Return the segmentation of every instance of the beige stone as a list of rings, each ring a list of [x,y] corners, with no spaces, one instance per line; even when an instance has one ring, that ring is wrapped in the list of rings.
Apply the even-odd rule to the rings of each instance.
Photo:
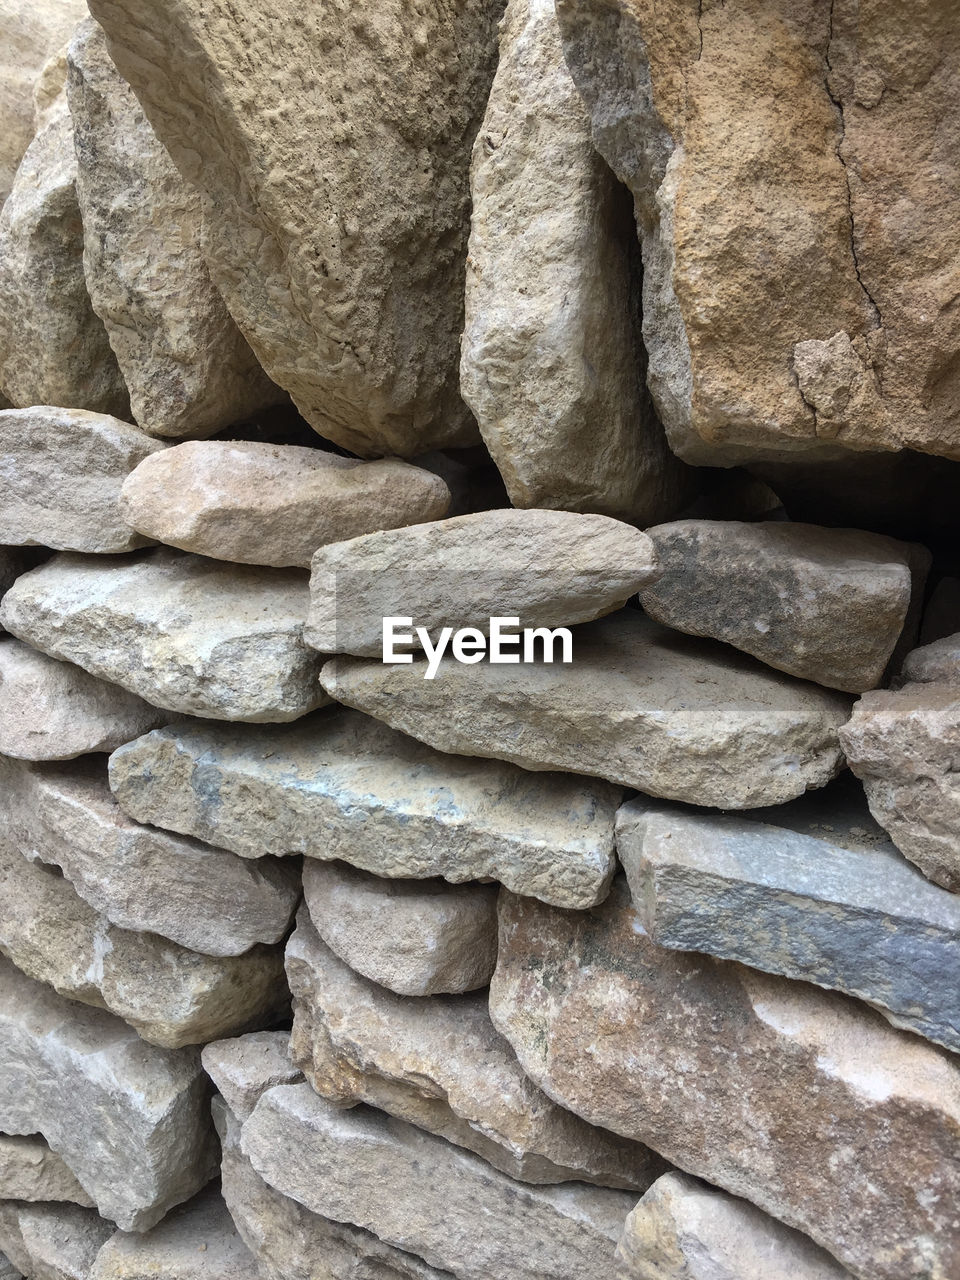
[[[324,942],[355,971],[400,995],[421,996],[467,992],[487,985],[495,967],[497,945],[496,884],[468,883],[457,888],[439,880],[387,880],[344,865],[308,859],[303,870],[304,896],[313,922]]]
[[[424,661],[400,667],[340,656],[325,664],[320,680],[333,698],[371,714],[443,751],[502,758],[532,770],[567,769],[598,776],[657,796],[730,809],[777,804],[827,782],[841,767],[837,731],[848,715],[849,699],[775,673],[729,649],[689,639],[650,622],[637,613],[626,611],[575,631],[572,664],[482,665],[466,667],[446,657],[433,680],[424,680]]]
[[[588,116],[565,64],[551,0],[510,0],[501,28],[499,65],[473,154],[471,173],[472,215],[466,283],[466,311],[461,361],[461,390],[500,469],[513,505],[597,512],[646,525],[675,513],[683,496],[685,471],[670,452],[645,386],[646,359],[640,333],[640,263],[630,199],[591,144]]]
[[[950,1280],[960,1260],[955,1204],[960,1168],[960,1070],[953,1055],[889,1026],[878,1014],[838,994],[706,957],[666,951],[650,942],[619,879],[606,902],[591,913],[567,913],[506,894],[501,900],[501,947],[490,1003],[494,1024],[510,1040],[526,1073],[552,1097],[590,1121],[648,1144],[682,1169],[747,1199],[784,1223],[807,1233],[856,1275],[874,1280]]]
[[[2,600],[3,627],[53,657],[73,662],[98,677],[116,683],[158,707],[199,717],[256,722],[289,721],[328,701],[316,680],[320,660],[302,641],[308,599],[305,575],[295,570],[266,570],[250,566],[228,566],[167,549],[108,562],[96,557],[61,555],[17,581]]]
[[[0,957],[0,1130],[10,1134],[41,1133],[96,1201],[101,1214],[126,1230],[145,1230],[161,1219],[170,1207],[200,1190],[216,1169],[216,1153],[208,1118],[207,1085],[196,1050],[165,1050],[148,1045],[122,1021],[108,1013],[65,1000]]]
[[[337,8],[320,11],[286,0],[268,0],[238,16],[230,4],[177,0],[144,13],[140,0],[95,0],[90,9],[108,33],[111,54],[185,178],[204,192],[204,248],[213,281],[271,378],[290,393],[304,417],[323,435],[359,455],[411,455],[432,447],[473,443],[477,430],[457,391],[457,368],[469,210],[468,170],[470,153],[496,64],[496,26],[503,0],[469,0],[456,6],[410,8],[405,0],[388,0],[357,15]]]
[[[114,1234],[115,1228],[91,1209],[68,1204],[54,1203],[25,1204],[16,1201],[0,1202],[0,1245],[30,1280],[89,1280],[91,1268],[101,1247]]]
[[[931,642],[913,650],[907,656],[902,667],[901,678],[906,683],[923,683],[934,682],[955,683],[960,682],[960,632]]]
[[[111,786],[124,812],[138,821],[188,834],[248,858],[297,853],[324,860],[337,859],[387,878],[424,879],[440,876],[453,883],[494,878],[516,890],[571,908],[589,907],[604,897],[614,870],[613,824],[622,789],[568,774],[528,774],[512,765],[460,758],[438,752],[365,716],[336,708],[291,727],[235,730],[201,725],[170,726],[124,746],[109,759]]]
[[[905,624],[913,592],[913,548],[880,535],[845,529],[827,529],[803,523],[682,520],[649,529],[663,575],[640,593],[645,612],[659,622],[682,631],[725,641],[778,669],[826,686],[857,693],[878,686]]]
[[[954,764],[960,736],[960,690],[955,682],[909,683],[897,692],[876,690],[863,696],[854,706],[851,721],[841,729],[841,740],[851,769],[863,782],[871,812],[903,854],[917,864],[927,877],[953,892],[960,892],[960,786]]]
[[[93,1208],[94,1202],[59,1155],[51,1149],[40,1135],[13,1136],[0,1134],[0,1200],[15,1200],[35,1202],[62,1201]]]
[[[83,230],[76,192],[76,163],[71,119],[63,96],[27,150],[0,216],[0,388],[11,404],[20,408],[49,405],[89,410],[125,418],[129,412],[129,398],[103,326],[91,307],[83,272]]]
[[[279,1084],[297,1083],[303,1080],[303,1073],[293,1064],[290,1054],[290,1033],[282,1031],[262,1031],[208,1043],[201,1052],[201,1061],[231,1113],[242,1121],[248,1118],[263,1092]]]
[[[661,1162],[649,1149],[595,1128],[555,1104],[526,1078],[511,1048],[491,1025],[485,994],[450,997],[401,997],[356,974],[324,944],[304,910],[285,956],[288,976],[295,1001],[290,1052],[318,1094],[337,1105],[369,1104],[480,1155],[497,1169],[527,1183],[546,1184],[574,1181],[644,1191],[661,1170]]]
[[[313,448],[240,441],[187,442],[144,461],[124,482],[121,504],[126,521],[153,539],[199,554],[240,563],[309,567],[317,547],[374,531],[443,518],[450,503],[450,493],[442,479],[428,471],[393,458],[366,462]]]

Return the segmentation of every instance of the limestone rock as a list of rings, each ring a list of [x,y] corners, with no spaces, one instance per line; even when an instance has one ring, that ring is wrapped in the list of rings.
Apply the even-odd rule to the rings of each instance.
[[[452,997],[399,997],[353,972],[323,942],[303,910],[285,957],[288,976],[295,999],[291,1054],[320,1096],[342,1107],[364,1102],[472,1151],[503,1172],[528,1183],[547,1184],[572,1180],[643,1191],[660,1171],[660,1160],[647,1149],[595,1128],[550,1101],[523,1073],[512,1050],[491,1025],[485,994]]]
[[[849,1273],[810,1240],[757,1210],[754,1206],[682,1174],[671,1172],[658,1179],[628,1216],[617,1252],[622,1280],[725,1280],[727,1276],[742,1280],[849,1280]]]
[[[37,405],[62,406],[127,417],[130,400],[102,324],[92,309],[83,274],[83,231],[76,192],[76,164],[71,120],[63,98],[27,150],[0,216],[0,388],[12,405],[21,408]]]
[[[34,767],[0,759],[0,788],[5,802],[0,815],[0,832],[27,858],[58,866],[82,898],[121,929],[160,935],[194,951],[214,956],[241,955],[257,943],[277,943],[285,933],[300,893],[297,867],[266,858],[250,860],[171,833],[140,825],[125,816],[108,788],[105,768],[96,760],[57,767]]]
[[[844,991],[874,1005],[889,1021],[960,1052],[960,1004],[952,999],[960,989],[960,899],[928,882],[888,841],[879,847],[855,849],[835,841],[825,830],[821,839],[764,822],[701,814],[634,801],[618,811],[617,846],[642,924],[657,945],[735,960],[765,971]]]
[[[69,1204],[55,1203],[24,1204],[16,1201],[0,1202],[0,1245],[30,1280],[89,1280],[91,1268],[101,1247],[114,1233],[114,1227],[91,1209]]]
[[[871,812],[903,854],[916,864],[930,880],[954,892],[960,892],[960,783],[953,766],[960,741],[960,689],[955,682],[910,683],[898,691],[874,691],[863,696],[854,706],[852,719],[841,729],[841,740],[851,769],[863,782]]]
[[[238,957],[207,957],[154,935],[120,930],[98,914],[76,894],[69,881],[23,856],[0,838],[0,950],[30,977],[49,984],[60,994],[87,1005],[110,1010],[134,1027],[145,1041],[166,1048],[178,1048],[264,1025],[284,1014],[287,998],[280,950],[258,946]]]
[[[304,868],[304,894],[311,918],[324,942],[355,971],[401,995],[418,996],[471,991],[488,984],[496,963],[497,938],[496,885],[470,883],[458,888],[436,880],[387,880],[338,864],[308,859]]]
[[[10,632],[53,657],[73,662],[93,674],[125,688],[158,707],[200,717],[253,722],[291,721],[328,700],[317,685],[318,658],[304,644],[302,635],[308,595],[303,575],[295,570],[269,571],[247,566],[228,566],[162,548],[154,553],[105,562],[101,558],[61,555],[17,581],[2,600],[2,624]]]
[[[429,448],[473,443],[476,429],[457,392],[457,368],[469,210],[468,160],[496,64],[496,25],[504,0],[474,0],[455,6],[409,8],[405,0],[390,0],[358,15],[339,9],[315,11],[287,0],[270,0],[239,16],[230,4],[177,0],[145,15],[139,0],[95,0],[90,9],[108,33],[111,54],[185,178],[204,192],[204,248],[213,281],[271,378],[290,393],[304,417],[327,438],[360,455],[411,455]]]
[[[485,663],[469,667],[445,657],[433,681],[424,680],[425,662],[397,666],[341,657],[326,663],[320,679],[333,698],[371,714],[443,751],[506,759],[531,770],[566,769],[599,776],[662,797],[728,808],[777,804],[827,782],[841,766],[837,734],[850,702],[841,695],[786,678],[719,646],[689,639],[651,623],[635,612],[626,611],[575,631],[572,665],[529,664],[515,667]]]
[[[906,621],[912,593],[911,548],[892,539],[855,530],[822,528],[801,523],[683,520],[649,529],[664,575],[640,593],[644,610],[657,621],[685,632],[725,641],[778,669],[830,687],[857,693],[878,685]]]
[[[529,900],[502,895],[500,955],[490,994],[493,1023],[511,1042],[525,1071],[557,1101],[591,1121],[651,1146],[679,1167],[749,1200],[777,1219],[808,1234],[855,1274],[875,1280],[949,1280],[960,1262],[955,1206],[960,1173],[960,1070],[950,1054],[892,1027],[872,1011],[841,995],[726,962],[664,950],[649,940],[621,880],[603,905],[589,913],[564,913]]]
[[[636,1198],[629,1193],[572,1183],[557,1187],[531,1187],[514,1181],[476,1157],[412,1126],[365,1107],[341,1112],[320,1099],[307,1084],[275,1087],[263,1095],[241,1132],[241,1148],[262,1178],[315,1213],[364,1226],[389,1243],[417,1254],[433,1266],[451,1270],[462,1280],[489,1280],[490,1276],[509,1275],[517,1280],[608,1280],[619,1231]],[[477,1231],[478,1221],[496,1225],[491,1229]]]
[[[129,523],[153,539],[200,554],[241,563],[309,567],[317,547],[378,530],[442,518],[449,507],[450,493],[443,481],[433,473],[392,458],[367,463],[314,448],[240,441],[187,442],[148,459],[129,476],[123,487],[122,508]]]
[[[383,621],[388,616],[412,616],[413,623],[433,631],[442,626],[475,627],[487,634],[492,616],[519,617],[521,627],[547,627],[589,621],[619,608],[644,585],[659,576],[652,544],[643,532],[605,516],[556,511],[506,509],[477,513],[365,536],[318,549],[312,560],[311,605],[306,637],[317,650],[380,657],[383,651]],[[519,662],[520,648],[512,650]]]
[[[67,1001],[0,958],[0,1129],[11,1134],[42,1133],[97,1203],[100,1213],[126,1230],[146,1230],[162,1218],[169,1208],[202,1187],[215,1169],[215,1151],[207,1117],[206,1082],[195,1050],[165,1050],[148,1045],[118,1017]]]
[[[646,359],[640,334],[640,262],[629,197],[592,146],[587,113],[565,66],[554,8],[540,0],[510,0],[500,34],[500,60],[471,165],[472,215],[466,285],[466,311],[461,361],[461,390],[500,469],[513,505],[597,512],[646,525],[674,513],[683,494],[684,470],[670,452],[645,387]]]
[[[902,668],[902,677],[906,683],[922,683],[937,682],[956,683],[960,682],[960,632],[931,642],[913,650],[907,655]]]
[[[0,546],[0,601],[19,576],[33,568],[49,555],[46,549]],[[4,628],[0,624],[0,636],[4,635]]]
[[[248,1118],[263,1092],[279,1084],[299,1083],[304,1077],[293,1063],[290,1056],[290,1033],[262,1031],[206,1044],[201,1053],[202,1064],[232,1113],[242,1121]]]
[[[9,1260],[1,1251],[0,1253],[0,1280],[24,1280],[22,1274]]]
[[[13,1136],[0,1134],[0,1200],[43,1201],[65,1201],[92,1208],[94,1203],[62,1159],[39,1135]]]
[[[908,16],[885,5],[867,12],[852,0],[831,5],[783,1],[737,8],[698,5],[691,0],[558,0],[566,61],[592,115],[594,143],[635,196],[644,258],[644,325],[651,389],[673,447],[687,461],[726,465],[749,458],[832,457],[844,450],[916,449],[956,458],[960,453],[960,419],[956,396],[960,320],[950,299],[956,247],[951,222],[960,186],[960,153],[950,105],[958,93],[958,35],[949,4],[925,0]]]
[[[569,775],[530,775],[510,765],[453,757],[433,750],[365,716],[337,708],[294,727],[233,730],[195,725],[169,726],[126,745],[110,758],[111,786],[124,812],[138,821],[189,834],[245,857],[299,853],[324,860],[337,859],[384,877],[422,879],[439,876],[454,883],[493,877],[517,891],[572,908],[588,907],[603,898],[614,870],[613,825],[621,789]]]

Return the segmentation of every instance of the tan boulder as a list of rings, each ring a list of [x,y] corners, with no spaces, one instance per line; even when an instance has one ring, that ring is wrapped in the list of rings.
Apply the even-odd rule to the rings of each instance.
[[[63,1201],[93,1208],[94,1202],[59,1155],[53,1151],[40,1135],[13,1136],[0,1134],[0,1200],[15,1200],[35,1202]]]
[[[31,1280],[89,1280],[91,1268],[101,1247],[116,1232],[113,1224],[104,1220],[93,1209],[62,1203],[26,1203],[9,1201],[0,1203],[0,1247]]]

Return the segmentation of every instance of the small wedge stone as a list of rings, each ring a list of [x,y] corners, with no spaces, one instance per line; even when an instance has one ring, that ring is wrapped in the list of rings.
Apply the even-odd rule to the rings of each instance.
[[[960,683],[960,632],[937,640],[913,650],[906,656],[901,673],[904,683],[928,683],[933,682]]]
[[[0,1203],[0,1246],[30,1280],[88,1280],[100,1249],[116,1233],[113,1224],[104,1220],[94,1210],[64,1203],[25,1203],[9,1201]]]
[[[290,1054],[290,1033],[283,1031],[261,1031],[209,1043],[202,1049],[201,1058],[204,1068],[232,1113],[242,1121],[248,1118],[263,1092],[279,1084],[300,1083],[304,1075],[292,1061]]]
[[[0,1200],[15,1200],[35,1202],[52,1201],[63,1201],[93,1208],[94,1202],[59,1155],[51,1149],[40,1135],[14,1136],[0,1134]]]

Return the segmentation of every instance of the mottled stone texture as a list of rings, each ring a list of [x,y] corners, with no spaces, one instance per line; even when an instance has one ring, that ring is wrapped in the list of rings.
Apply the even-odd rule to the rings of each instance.
[[[89,1208],[52,1202],[32,1204],[15,1201],[1,1201],[0,1206],[0,1246],[30,1280],[89,1280],[90,1270],[102,1246],[114,1233],[114,1227]],[[0,1253],[0,1277],[8,1280],[8,1273],[3,1270],[3,1255]],[[15,1271],[12,1280],[19,1280],[20,1272]]]
[[[86,1207],[93,1207],[93,1200],[82,1187],[61,1157],[49,1147],[40,1135],[12,1136],[0,1134],[0,1200],[13,1199],[34,1202],[57,1201],[74,1203]]]

